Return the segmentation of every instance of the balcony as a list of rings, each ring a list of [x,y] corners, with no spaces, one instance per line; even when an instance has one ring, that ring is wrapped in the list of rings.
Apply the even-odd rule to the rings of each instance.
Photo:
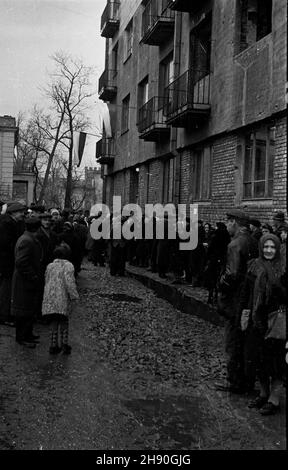
[[[101,36],[104,37],[108,38],[112,38],[119,28],[120,21],[119,16],[120,2],[118,1],[112,1],[108,0],[108,2],[101,17]]]
[[[96,143],[96,156],[97,162],[104,165],[104,164],[109,165],[113,165],[115,156],[116,156],[115,144],[115,140],[112,138],[105,138],[105,137]]]
[[[30,173],[34,174],[34,166],[33,162],[29,162],[22,160],[16,160],[15,162],[14,160],[13,170],[13,174],[24,173]]]
[[[199,124],[206,119],[207,119],[210,113],[210,73],[206,70],[190,69],[170,84],[165,90],[165,97],[164,114],[166,117],[166,123],[175,127],[186,127],[190,125],[194,126]]]
[[[98,92],[99,98],[103,100],[104,101],[110,101],[116,96],[117,92],[116,80],[117,76],[117,71],[115,70],[105,70],[101,76],[99,80]]]
[[[142,18],[142,42],[146,44],[151,45],[159,46],[170,38],[174,34],[175,13],[168,8],[169,0],[150,0],[146,6],[143,13]]]
[[[138,120],[138,124],[139,137],[144,140],[147,141],[155,142],[159,140],[163,137],[169,136],[170,128],[166,124],[166,119],[163,113],[164,101],[164,97],[153,97],[139,109]]]
[[[194,13],[200,9],[203,4],[203,0],[202,1],[198,0],[170,0],[169,5],[167,6],[173,10],[177,11]]]

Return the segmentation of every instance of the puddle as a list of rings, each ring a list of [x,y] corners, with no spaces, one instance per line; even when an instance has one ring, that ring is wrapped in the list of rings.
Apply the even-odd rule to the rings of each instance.
[[[132,411],[136,419],[144,426],[150,428],[148,436],[154,438],[154,443],[159,442],[166,449],[196,449],[200,439],[199,432],[203,418],[200,408],[200,397],[168,397],[165,399],[136,399],[123,401],[129,411]]]

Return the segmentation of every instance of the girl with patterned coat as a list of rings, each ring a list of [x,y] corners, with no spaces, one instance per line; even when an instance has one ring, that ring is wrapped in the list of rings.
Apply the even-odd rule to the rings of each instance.
[[[49,350],[50,354],[58,354],[62,349],[64,354],[70,354],[71,348],[68,343],[68,337],[69,317],[71,313],[71,301],[79,299],[75,280],[73,264],[68,259],[70,254],[68,246],[60,245],[54,251],[54,261],[47,266],[45,277],[45,284],[42,308],[42,314],[50,319],[51,323],[51,342]],[[58,343],[58,333],[60,337],[60,346]]]

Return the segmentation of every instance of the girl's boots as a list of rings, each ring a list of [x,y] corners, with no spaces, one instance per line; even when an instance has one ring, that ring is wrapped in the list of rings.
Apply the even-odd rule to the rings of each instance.
[[[51,354],[58,354],[61,350],[61,349],[58,345],[58,331],[52,330],[51,335],[50,345],[49,352]]]

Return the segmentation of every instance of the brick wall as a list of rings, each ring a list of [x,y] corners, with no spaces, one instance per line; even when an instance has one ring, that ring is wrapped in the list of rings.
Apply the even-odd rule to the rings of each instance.
[[[190,191],[191,171],[190,166],[191,152],[187,150],[186,150],[181,153],[180,160],[180,203],[183,204],[187,203],[189,201]]]
[[[243,207],[251,216],[259,218],[261,222],[271,222],[273,213],[277,210],[281,210],[286,212],[287,190],[287,157],[286,134],[286,118],[280,119],[271,121],[276,128],[275,141],[274,180],[273,198],[269,200],[247,201],[241,201],[242,179],[242,171],[239,172],[237,157],[237,150],[238,144],[243,135],[243,131],[224,136],[216,140],[212,144],[211,194],[211,200],[203,202],[199,201],[199,215],[201,219],[214,223],[219,220],[224,220],[227,209],[234,207]],[[191,200],[191,182],[192,178],[191,169],[191,150],[185,149],[181,154],[180,203],[189,203]],[[239,156],[243,161],[243,153]]]
[[[162,202],[162,198],[163,176],[163,162],[159,160],[155,160],[149,163],[149,179],[148,198],[147,202],[153,204]]]
[[[277,122],[276,127],[276,141],[275,150],[274,171],[273,204],[273,210],[281,210],[286,212],[287,206],[287,122],[285,117]]]

